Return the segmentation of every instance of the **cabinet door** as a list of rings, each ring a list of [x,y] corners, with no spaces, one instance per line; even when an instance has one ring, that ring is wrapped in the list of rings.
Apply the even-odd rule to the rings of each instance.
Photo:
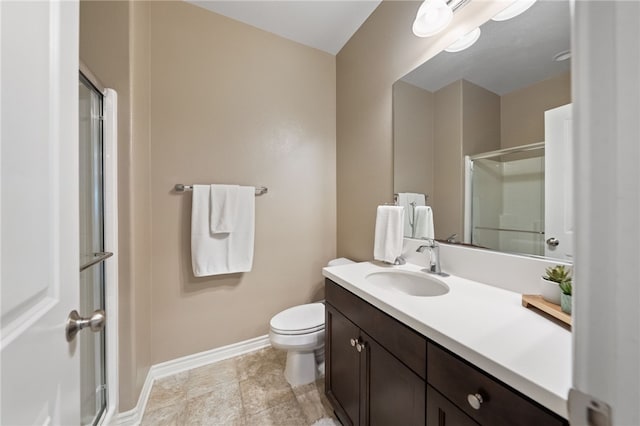
[[[364,406],[363,424],[369,424],[373,426],[402,425],[406,426],[417,425],[425,426],[425,383],[422,379],[369,336],[361,332],[365,344],[365,348],[362,353],[362,361],[364,365],[363,374],[365,374],[365,394],[362,399]]]
[[[326,302],[326,325],[325,356],[326,360],[325,391],[327,397],[332,404],[339,419],[343,425],[360,425],[360,354],[351,344],[351,339],[359,339],[359,328],[352,323]]]
[[[427,385],[426,416],[426,422],[427,426],[476,426],[479,424],[475,422],[438,392],[431,387]]]

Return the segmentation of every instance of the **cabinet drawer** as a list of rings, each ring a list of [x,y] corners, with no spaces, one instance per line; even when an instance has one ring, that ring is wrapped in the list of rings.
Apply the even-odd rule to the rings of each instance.
[[[484,425],[506,425],[510,426],[525,425],[561,425],[568,424],[565,420],[535,403],[517,392],[447,351],[430,342],[427,346],[427,382],[477,422]],[[478,409],[474,409],[470,404],[467,397],[476,394],[480,394],[483,401]]]
[[[478,426],[478,424],[457,407],[430,386],[427,384],[426,421],[427,426]]]
[[[422,378],[426,378],[426,367],[425,363],[426,351],[426,338],[411,329],[330,280],[325,279],[325,293],[326,301],[347,317],[359,327]]]

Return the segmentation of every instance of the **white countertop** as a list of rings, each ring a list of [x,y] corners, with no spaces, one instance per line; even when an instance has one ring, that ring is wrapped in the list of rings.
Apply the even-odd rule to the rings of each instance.
[[[376,262],[363,262],[353,264],[323,268],[323,275],[405,324],[531,398],[561,416],[567,418],[567,398],[571,383],[572,366],[571,335],[569,331],[521,305],[521,294],[505,290],[459,277],[436,277],[449,285],[450,291],[445,295],[433,297],[416,297],[372,285],[364,278],[371,272],[394,269],[418,272],[423,267],[411,264],[391,266]]]

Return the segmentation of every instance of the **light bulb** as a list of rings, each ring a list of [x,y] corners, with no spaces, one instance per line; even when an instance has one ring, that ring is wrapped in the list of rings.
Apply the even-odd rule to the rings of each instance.
[[[514,18],[529,9],[537,0],[517,0],[508,7],[494,16],[491,20],[498,21],[503,21]]]
[[[421,37],[427,37],[432,36],[438,33],[448,26],[453,17],[453,10],[442,0],[425,0],[421,5],[416,15],[412,28],[415,35]]]

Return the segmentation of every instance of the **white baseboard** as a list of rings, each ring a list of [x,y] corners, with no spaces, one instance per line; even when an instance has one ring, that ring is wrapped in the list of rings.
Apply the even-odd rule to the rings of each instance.
[[[138,400],[137,406],[128,411],[120,413],[114,418],[111,424],[114,425],[138,426],[141,422],[154,381],[161,378],[192,369],[234,357],[270,346],[269,335],[263,335],[255,338],[207,351],[190,355],[154,365],[150,368]]]

